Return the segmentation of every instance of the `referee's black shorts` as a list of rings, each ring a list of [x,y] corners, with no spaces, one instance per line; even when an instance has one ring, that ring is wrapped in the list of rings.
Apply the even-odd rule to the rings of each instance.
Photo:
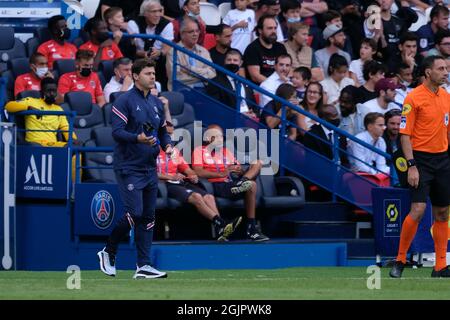
[[[189,197],[194,193],[199,193],[202,197],[208,194],[200,185],[191,183],[189,182],[181,182],[180,184],[176,184],[168,182],[166,184],[168,193],[168,197],[178,200],[179,202],[183,203],[187,202]]]
[[[413,151],[414,158],[419,172],[419,183],[418,188],[410,187],[411,193],[411,202],[426,202],[428,195],[433,206],[442,207],[447,207],[450,203],[450,160],[447,152],[433,154],[425,152]]]

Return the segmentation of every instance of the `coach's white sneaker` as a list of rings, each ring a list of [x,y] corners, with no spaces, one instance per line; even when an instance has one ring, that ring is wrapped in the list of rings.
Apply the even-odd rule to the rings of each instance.
[[[116,274],[115,261],[115,256],[105,251],[105,247],[101,250],[97,254],[99,258],[100,268],[102,272],[109,276],[115,276]]]
[[[159,271],[149,265],[145,265],[139,268],[140,267],[138,267],[133,277],[135,279],[144,279],[161,278],[165,278],[167,277],[167,273]]]

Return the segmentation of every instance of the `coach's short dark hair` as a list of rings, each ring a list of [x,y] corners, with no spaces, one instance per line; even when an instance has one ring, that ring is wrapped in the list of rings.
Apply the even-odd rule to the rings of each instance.
[[[429,56],[423,59],[421,66],[421,75],[425,76],[426,78],[426,73],[424,72],[428,69],[431,69],[433,66],[435,61],[438,60],[444,60],[445,62],[445,58],[439,55],[431,55],[433,56]]]
[[[47,26],[50,31],[52,31],[59,21],[64,20],[66,20],[64,16],[60,15],[56,15],[54,16],[53,16],[48,19]]]
[[[92,59],[95,57],[95,53],[93,52],[94,51],[81,49],[77,51],[76,56],[76,60],[78,61],[83,60],[87,60]]]
[[[375,123],[378,118],[383,118],[384,120],[384,116],[382,113],[376,112],[371,112],[367,114],[364,119],[364,126],[366,130],[368,129],[368,125],[373,124]]]
[[[137,59],[133,64],[132,69],[132,73],[135,74],[139,75],[142,71],[144,69],[148,67],[155,67],[155,63],[152,61],[148,59]]]

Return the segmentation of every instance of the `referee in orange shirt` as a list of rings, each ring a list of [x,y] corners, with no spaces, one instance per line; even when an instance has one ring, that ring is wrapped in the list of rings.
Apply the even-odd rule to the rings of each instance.
[[[424,59],[422,69],[425,79],[424,83],[409,93],[404,102],[400,127],[402,149],[408,164],[408,181],[411,191],[411,210],[403,222],[397,259],[390,272],[390,276],[394,278],[400,278],[406,262],[406,255],[416,233],[418,226],[425,212],[427,197],[430,196],[434,221],[432,228],[436,257],[436,263],[431,275],[433,277],[450,277],[450,271],[446,263],[446,258],[448,235],[448,210],[450,194],[450,164],[448,149],[450,131],[449,127],[450,95],[440,86],[446,82],[448,74],[445,58],[439,56],[431,56]]]

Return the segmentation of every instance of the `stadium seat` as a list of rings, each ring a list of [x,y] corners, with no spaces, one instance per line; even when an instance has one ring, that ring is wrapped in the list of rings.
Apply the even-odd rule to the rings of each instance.
[[[120,91],[116,92],[115,92],[110,95],[110,103],[114,103],[117,98],[124,93],[126,92]]]
[[[200,2],[200,15],[201,17],[204,21],[207,26],[216,26],[220,24],[221,22],[221,17],[220,12],[217,6],[211,3],[204,2]]]
[[[78,48],[83,44],[86,42],[80,37],[75,37],[77,38],[73,39],[72,44],[73,44]]]
[[[31,70],[30,71],[29,59],[25,57],[20,57],[22,58],[17,58],[9,60],[9,67],[11,70],[14,77],[15,78],[23,74],[29,73]]]
[[[225,3],[221,3],[218,7],[222,20],[231,9],[231,3],[227,2],[223,2]]]
[[[89,152],[84,155],[85,163],[87,167],[110,167],[110,169],[104,169],[88,168],[83,170],[83,180],[86,182],[93,182],[116,183],[116,179],[113,170],[113,152]],[[115,143],[112,134],[112,127],[100,127],[92,130],[91,135],[91,140],[86,143],[85,146],[94,147],[113,147]]]
[[[41,44],[50,40],[51,40],[51,34],[48,28],[46,27],[40,27],[35,30],[34,35],[38,40],[39,44]]]
[[[98,71],[102,73],[107,84],[111,79],[111,78],[114,74],[113,65],[113,61],[111,60],[104,60],[100,62]]]
[[[96,128],[104,126],[104,121],[102,109],[97,104],[93,104],[91,94],[87,92],[68,92],[64,97],[65,103],[61,105],[65,110],[75,111],[77,114],[75,118],[74,125],[75,132],[79,140],[84,143],[90,139],[91,139],[91,131]]]
[[[40,91],[34,90],[28,90],[20,92],[17,96],[17,100],[23,99],[28,97],[37,98],[41,98],[41,94]]]
[[[56,71],[58,78],[62,75],[66,73],[73,72],[76,70],[75,61],[74,59],[59,59],[61,60],[56,60],[54,63],[54,71]]]
[[[185,127],[191,124],[195,121],[195,116],[193,107],[189,104],[184,102],[184,97],[182,93],[178,92],[174,92],[164,91],[166,92],[161,92],[161,96],[165,97],[169,102],[169,107],[170,113],[172,117],[172,121],[175,128]]]
[[[2,26],[0,28],[0,34],[2,35],[0,38],[0,73],[4,72],[8,67],[7,62],[13,59],[22,57],[26,57],[26,52],[24,44],[20,40],[15,38],[14,28],[10,27],[6,27]]]
[[[34,37],[32,37],[27,40],[25,44],[26,49],[27,57],[31,57],[32,54],[36,52],[40,44],[38,38]]]
[[[261,183],[257,186],[262,188],[262,205],[266,208],[291,209],[304,207],[305,202],[305,192],[304,187],[300,179],[296,177],[287,176],[279,177],[275,177],[272,175],[260,175],[257,180]]]
[[[204,43],[204,47],[208,50],[216,46],[216,42],[215,35],[210,33],[206,33],[205,36]]]
[[[101,84],[102,89],[106,86],[107,82],[102,72],[97,72],[98,77]]]

